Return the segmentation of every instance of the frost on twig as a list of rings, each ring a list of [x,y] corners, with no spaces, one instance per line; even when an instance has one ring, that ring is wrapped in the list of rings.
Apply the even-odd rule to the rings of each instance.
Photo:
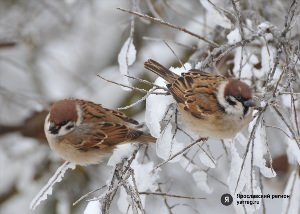
[[[109,166],[114,166],[114,170],[111,178],[107,180],[106,190],[99,196],[87,200],[90,201],[98,201],[101,205],[101,209],[102,213],[109,213],[110,208],[112,202],[116,196],[118,189],[120,193],[117,203],[120,211],[122,211],[130,209],[133,213],[144,213],[145,201],[145,196],[140,196],[139,191],[155,191],[157,187],[156,186],[156,181],[158,177],[157,171],[153,172],[153,163],[149,162],[145,164],[140,163],[136,160],[138,159],[140,146],[127,145],[123,145],[118,148],[114,153],[110,159],[108,163]],[[148,175],[146,179],[145,175]]]
[[[120,52],[118,56],[119,69],[121,74],[123,75],[126,80],[126,84],[129,85],[131,85],[130,84],[129,80],[124,76],[127,75],[128,75],[128,67],[132,65],[135,61],[136,57],[136,51],[135,47],[133,43],[133,38],[131,37],[129,37],[125,42],[122,47]]]
[[[61,182],[65,173],[68,169],[75,169],[76,165],[72,163],[66,161],[64,164],[59,167],[55,173],[48,181],[48,182],[40,191],[31,202],[30,205],[30,209],[35,210],[40,203],[48,198],[48,195],[51,195],[53,190],[53,187],[56,183]]]
[[[136,58],[136,49],[133,42],[134,29],[135,23],[135,19],[132,15],[131,19],[130,30],[130,34],[126,41],[124,43],[120,51],[118,56],[119,70],[120,72],[123,76],[127,85],[131,85],[129,79],[125,76],[129,74],[128,70],[129,66],[130,66],[135,62]],[[134,1],[133,2],[133,8],[136,8],[136,5]],[[128,89],[126,86],[124,89]]]
[[[285,213],[291,214],[295,214],[299,213],[299,208],[300,208],[299,204],[300,198],[300,183],[299,166],[297,169],[293,170],[291,174],[290,175],[289,180],[286,186],[284,193],[285,195],[289,195],[289,198],[284,198],[283,200],[283,204],[281,212],[283,214],[287,214]]]

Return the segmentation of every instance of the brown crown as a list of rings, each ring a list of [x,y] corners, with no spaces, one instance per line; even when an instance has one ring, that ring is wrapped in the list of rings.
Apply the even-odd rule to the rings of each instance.
[[[231,79],[226,86],[224,92],[224,96],[227,97],[227,96],[240,97],[244,99],[244,100],[248,100],[252,99],[252,92],[250,88],[247,84],[244,83],[239,80],[235,80]]]
[[[77,115],[76,106],[76,101],[74,100],[62,100],[57,102],[52,105],[50,111],[50,115],[49,119],[50,121],[55,123],[56,124],[60,124],[63,122],[72,121],[76,122],[78,117]]]

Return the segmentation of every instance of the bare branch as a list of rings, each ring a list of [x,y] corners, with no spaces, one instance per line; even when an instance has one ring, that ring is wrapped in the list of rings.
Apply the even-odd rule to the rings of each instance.
[[[147,195],[163,196],[168,197],[178,198],[189,199],[196,200],[203,199],[207,199],[202,197],[197,197],[183,196],[171,194],[158,192],[139,192],[139,194],[144,195],[142,194]]]
[[[120,8],[116,8],[119,10],[125,12],[130,13],[154,22],[162,24],[167,26],[178,30],[186,33],[192,36],[204,41],[210,45],[210,46],[214,47],[218,47],[219,45],[211,41],[210,41],[205,38],[190,31],[186,29],[172,24],[160,19],[148,16],[148,15],[143,14],[133,11],[127,10]]]

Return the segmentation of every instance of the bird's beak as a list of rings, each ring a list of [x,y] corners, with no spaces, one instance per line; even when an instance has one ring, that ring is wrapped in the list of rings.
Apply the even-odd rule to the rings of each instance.
[[[251,100],[244,101],[243,104],[244,106],[249,107],[255,107],[256,105],[256,104],[253,100],[249,99]]]
[[[58,134],[58,132],[60,128],[60,127],[55,124],[56,123],[50,122],[49,131],[51,134]]]

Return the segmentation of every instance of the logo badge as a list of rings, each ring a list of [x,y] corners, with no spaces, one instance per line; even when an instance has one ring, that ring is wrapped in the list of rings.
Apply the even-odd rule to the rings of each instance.
[[[233,200],[233,197],[231,195],[227,193],[228,194],[223,194],[221,197],[221,202],[224,206],[228,206],[232,204]]]

